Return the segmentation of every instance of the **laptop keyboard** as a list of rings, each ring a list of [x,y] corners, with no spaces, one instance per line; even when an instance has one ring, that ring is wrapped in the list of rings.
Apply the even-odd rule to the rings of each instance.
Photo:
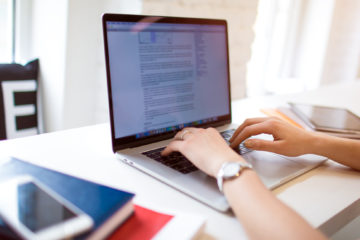
[[[163,146],[162,148],[160,148],[144,152],[142,154],[169,167],[182,173],[185,174],[198,170],[198,168],[194,165],[184,156],[180,153],[178,152],[174,152],[167,156],[161,156],[161,152],[165,149],[164,148]],[[229,129],[231,130],[227,130],[220,133],[229,145],[229,140],[234,132],[235,132],[235,129]],[[248,149],[241,143],[238,148],[239,149],[234,149],[235,151],[241,155],[250,151],[252,150]]]
[[[161,153],[164,148],[165,147],[161,148],[160,148],[145,152],[143,152],[143,154],[150,158],[155,160],[184,174],[186,174],[197,170],[197,167],[196,167],[185,157],[180,153],[178,152],[174,152],[167,156],[161,156]]]

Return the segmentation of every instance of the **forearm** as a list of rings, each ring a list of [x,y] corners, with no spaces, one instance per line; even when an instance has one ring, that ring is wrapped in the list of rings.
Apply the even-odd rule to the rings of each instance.
[[[310,152],[312,153],[328,157],[328,158],[340,163],[348,166],[357,170],[360,170],[360,140],[355,140],[336,137],[331,136],[323,134],[319,134],[315,133],[313,136],[313,141],[309,144]]]
[[[292,210],[275,197],[262,183],[253,170],[245,170],[240,177],[233,180],[226,181],[224,184],[224,191],[229,203],[232,207],[235,214],[244,227],[250,239],[325,239],[325,237],[319,232],[315,230],[303,219]]]

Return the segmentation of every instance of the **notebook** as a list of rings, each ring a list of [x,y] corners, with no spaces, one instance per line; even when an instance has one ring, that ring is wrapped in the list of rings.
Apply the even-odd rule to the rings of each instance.
[[[191,18],[113,14],[104,14],[102,19],[104,40],[112,142],[113,151],[120,160],[148,174],[190,196],[220,211],[226,211],[230,208],[223,194],[218,190],[215,179],[201,172],[177,152],[166,158],[159,156],[159,152],[167,145],[178,131],[185,127],[216,127],[228,139],[237,126],[231,123],[231,108],[229,54],[227,25],[226,20]],[[238,149],[237,151],[252,165],[266,186],[271,189],[321,164],[326,158],[313,155],[308,155],[297,158],[289,158],[271,153]]]

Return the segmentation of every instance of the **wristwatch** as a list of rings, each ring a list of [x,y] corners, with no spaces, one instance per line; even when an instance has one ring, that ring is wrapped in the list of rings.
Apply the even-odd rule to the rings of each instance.
[[[224,163],[223,163],[217,175],[217,182],[220,192],[223,192],[223,184],[224,180],[232,179],[237,177],[241,175],[241,172],[245,169],[252,169],[252,165],[248,163],[236,162],[226,162]]]

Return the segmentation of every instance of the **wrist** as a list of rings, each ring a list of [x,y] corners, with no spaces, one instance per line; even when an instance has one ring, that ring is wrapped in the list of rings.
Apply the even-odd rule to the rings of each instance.
[[[217,182],[220,192],[223,192],[223,186],[224,182],[232,180],[240,176],[245,169],[252,169],[252,165],[244,162],[236,161],[230,161],[232,162],[227,162],[223,163],[217,175]]]
[[[232,153],[225,156],[221,157],[221,160],[215,161],[213,162],[215,163],[212,168],[211,175],[216,178],[218,173],[221,168],[222,165],[226,162],[239,162],[246,163],[246,161],[239,155],[235,153]]]
[[[322,133],[313,132],[311,135],[310,139],[307,141],[308,149],[308,153],[310,153],[320,155],[324,155],[324,146],[327,146],[327,138],[328,136]]]

